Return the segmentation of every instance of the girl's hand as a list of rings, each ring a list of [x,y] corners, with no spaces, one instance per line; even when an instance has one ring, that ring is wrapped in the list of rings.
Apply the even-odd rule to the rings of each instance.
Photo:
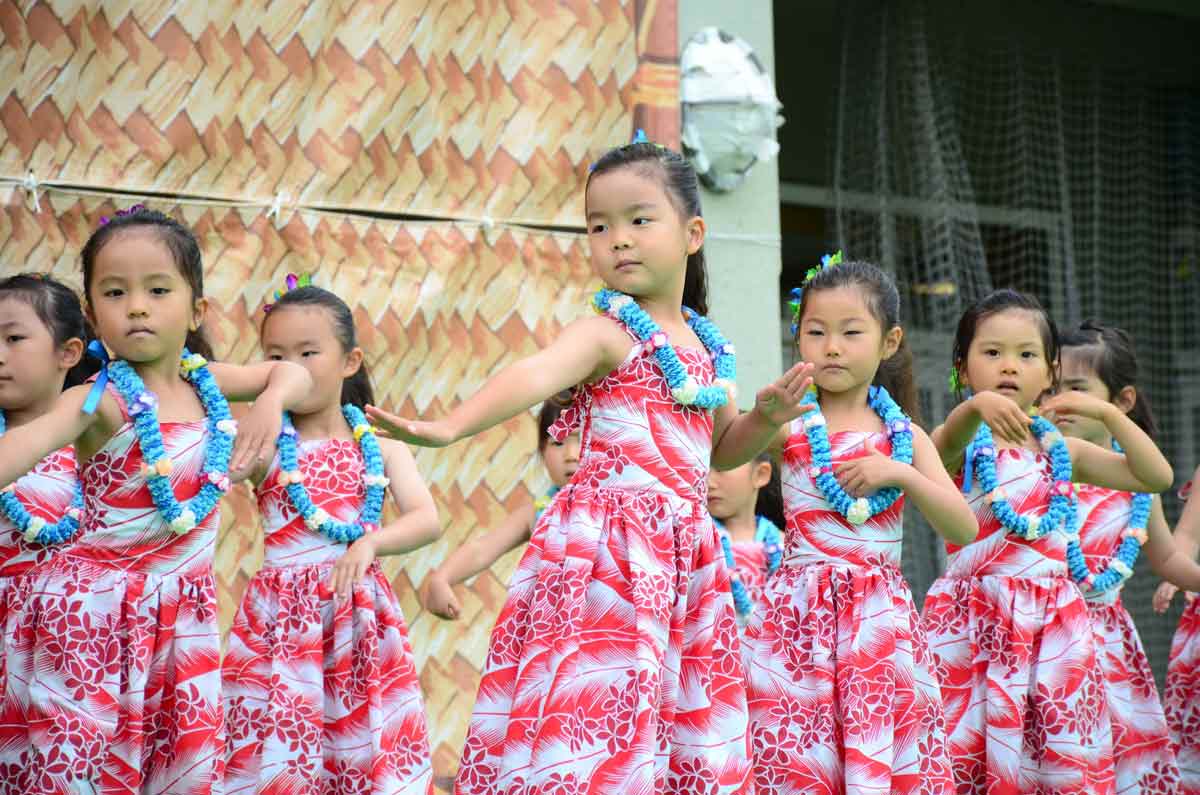
[[[421,589],[420,596],[422,604],[425,608],[442,619],[455,620],[461,615],[461,607],[449,582],[439,572],[434,571],[427,578]]]
[[[1066,391],[1053,396],[1046,400],[1041,407],[1041,413],[1053,422],[1058,422],[1061,418],[1078,417],[1102,421],[1106,421],[1117,410],[1113,404],[1086,393],[1075,391]]]
[[[368,568],[375,559],[375,549],[369,537],[363,536],[352,544],[334,566],[330,574],[329,585],[334,592],[335,599],[349,599],[354,586],[365,578]]]
[[[1012,400],[998,393],[985,391],[976,394],[970,400],[973,407],[980,420],[987,424],[996,435],[1013,444],[1023,445],[1028,438],[1033,419],[1028,415]]]
[[[259,467],[265,468],[274,459],[276,442],[282,428],[282,410],[277,403],[268,400],[255,402],[251,408],[239,423],[229,467],[229,476],[234,480],[243,479]]]
[[[802,414],[799,404],[809,386],[813,383],[812,374],[814,365],[803,362],[795,365],[774,382],[759,390],[756,396],[755,409],[768,424],[775,426],[781,426]]]
[[[370,422],[377,427],[381,436],[419,446],[437,448],[444,447],[458,440],[458,436],[447,425],[444,421],[428,421],[408,420],[369,404],[366,408],[366,414]]]
[[[835,475],[844,490],[851,496],[855,498],[867,497],[883,488],[891,486],[901,488],[907,477],[913,471],[910,466],[896,461],[873,447],[868,455],[843,462],[835,467]]]
[[[1176,586],[1164,580],[1156,590],[1152,599],[1152,606],[1154,611],[1160,614],[1165,613],[1178,590]]]

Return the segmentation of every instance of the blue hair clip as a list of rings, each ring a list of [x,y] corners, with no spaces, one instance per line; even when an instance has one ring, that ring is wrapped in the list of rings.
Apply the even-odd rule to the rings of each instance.
[[[643,128],[637,128],[635,134],[630,143],[633,144],[646,143],[650,143],[650,142]]]

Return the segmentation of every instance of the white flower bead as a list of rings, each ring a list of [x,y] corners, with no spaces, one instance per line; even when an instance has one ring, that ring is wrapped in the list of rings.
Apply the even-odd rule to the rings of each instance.
[[[1133,573],[1129,566],[1122,560],[1118,558],[1113,558],[1109,566],[1120,575],[1124,579],[1129,578]]]
[[[331,518],[323,509],[317,508],[310,516],[305,519],[305,523],[310,529],[317,530],[326,522]]]
[[[696,381],[689,375],[680,386],[671,390],[672,398],[680,404],[689,405],[695,402],[700,392],[700,388]]]
[[[737,397],[737,387],[735,383],[729,379],[719,378],[713,381],[714,386],[724,389],[728,396],[730,403],[735,402]]]
[[[846,519],[852,524],[857,525],[863,525],[870,517],[870,508],[869,501],[865,498],[858,498],[853,503],[847,513]]]
[[[803,424],[806,429],[811,429],[817,427],[826,425],[826,421],[822,413],[818,412],[810,412],[803,418]]]
[[[383,475],[368,475],[364,477],[364,483],[368,486],[375,486],[384,487],[388,486],[390,482],[389,478]]]
[[[175,534],[183,534],[196,527],[196,517],[192,511],[189,509],[183,511],[177,518],[171,521],[170,528]]]
[[[237,421],[230,419],[226,419],[218,422],[216,425],[217,430],[222,433],[232,436],[236,436],[238,430]]]
[[[612,316],[616,317],[623,308],[633,301],[631,297],[624,295],[618,295],[611,298],[609,302],[609,312]]]
[[[1029,515],[1025,517],[1028,524],[1027,535],[1036,538],[1040,525],[1041,518],[1036,515]]]
[[[1041,445],[1043,449],[1047,451],[1057,443],[1063,441],[1063,437],[1061,433],[1057,431],[1051,431],[1041,437]]]
[[[36,517],[31,517],[29,525],[24,534],[24,539],[29,543],[35,543],[39,534],[46,524],[44,518]]]

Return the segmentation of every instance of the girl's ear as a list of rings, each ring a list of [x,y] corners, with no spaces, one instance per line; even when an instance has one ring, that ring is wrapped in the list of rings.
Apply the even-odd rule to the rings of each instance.
[[[686,226],[687,240],[687,255],[695,254],[703,245],[707,232],[707,228],[706,223],[702,217],[698,216],[694,216],[688,219]]]
[[[890,359],[899,350],[904,334],[903,330],[898,324],[889,330],[884,337],[882,356],[883,360]]]
[[[189,326],[189,331],[195,332],[201,327],[209,306],[207,298],[203,297],[194,300],[193,313]]]
[[[1111,402],[1118,407],[1121,412],[1127,414],[1136,406],[1138,398],[1137,391],[1135,387],[1131,385],[1127,385],[1120,390],[1117,394],[1113,396]]]
[[[768,461],[756,461],[751,471],[751,480],[752,486],[756,489],[760,489],[764,487],[769,483],[771,478],[773,465]]]
[[[359,371],[364,359],[364,354],[361,347],[355,347],[345,355],[345,360],[343,370],[343,378],[349,378]]]
[[[59,364],[60,369],[66,371],[76,366],[82,359],[85,349],[85,345],[82,339],[78,338],[71,338],[61,345],[58,350]]]

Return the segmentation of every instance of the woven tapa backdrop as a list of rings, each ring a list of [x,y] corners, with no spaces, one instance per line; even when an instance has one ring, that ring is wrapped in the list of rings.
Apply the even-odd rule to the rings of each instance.
[[[0,3],[0,271],[43,270],[79,286],[78,252],[101,215],[139,201],[179,217],[196,232],[205,256],[210,335],[220,356],[233,362],[255,359],[262,304],[288,272],[310,271],[351,304],[381,403],[408,413],[441,414],[501,366],[536,349],[582,311],[591,276],[581,229],[582,186],[590,160],[609,145],[627,140],[636,122],[664,143],[678,139],[675,0],[353,2],[274,2],[268,10],[237,3],[120,4],[117,11],[97,11],[92,3]],[[463,620],[445,624],[422,612],[414,591],[429,570],[472,533],[495,525],[515,506],[545,488],[531,417],[523,416],[464,445],[418,452],[417,461],[436,498],[446,534],[439,543],[411,555],[383,561],[404,607],[425,692],[437,773],[448,776],[455,769],[491,628],[517,555],[511,555],[466,589]],[[217,561],[223,629],[228,627],[246,582],[261,563],[261,540],[253,503],[244,488],[225,501]]]

